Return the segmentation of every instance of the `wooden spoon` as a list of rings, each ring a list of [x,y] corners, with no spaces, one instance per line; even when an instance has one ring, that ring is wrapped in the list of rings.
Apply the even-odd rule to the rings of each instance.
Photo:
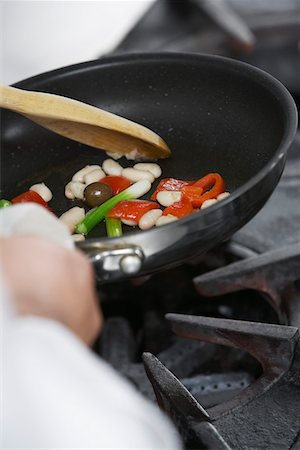
[[[40,125],[57,133],[64,136],[87,145],[111,152],[127,154],[134,151],[140,156],[152,159],[167,158],[171,153],[169,148],[160,136],[143,126],[114,114],[76,100],[48,93],[28,91],[7,86],[0,86],[0,106],[21,114]]]

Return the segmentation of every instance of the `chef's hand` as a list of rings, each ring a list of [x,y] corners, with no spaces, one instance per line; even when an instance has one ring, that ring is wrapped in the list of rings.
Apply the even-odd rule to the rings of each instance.
[[[99,333],[102,325],[102,315],[98,305],[95,289],[93,268],[82,254],[74,250],[70,250],[49,242],[41,238],[29,236],[15,236],[0,239],[1,258],[4,277],[13,302],[14,308],[19,315],[34,315],[53,319],[65,325],[87,344],[91,344]]]

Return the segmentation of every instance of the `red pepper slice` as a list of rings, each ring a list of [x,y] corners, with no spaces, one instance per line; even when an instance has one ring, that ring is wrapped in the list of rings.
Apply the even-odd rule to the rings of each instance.
[[[184,186],[182,189],[182,193],[184,197],[185,197],[192,203],[193,207],[197,207],[197,203],[203,192],[203,188],[196,186]]]
[[[14,204],[32,202],[39,204],[49,210],[51,210],[51,209],[46,201],[37,193],[33,191],[28,191],[26,192],[21,194],[13,198],[11,201]]]
[[[181,218],[192,213],[194,210],[191,202],[187,198],[183,196],[181,200],[179,201],[174,203],[166,208],[163,212],[163,216],[170,214],[175,216],[179,218]]]
[[[132,183],[130,180],[124,177],[120,176],[107,176],[99,180],[101,183],[105,183],[111,186],[111,187],[113,191],[113,195],[116,195],[122,191],[128,188]]]
[[[196,208],[200,208],[204,201],[209,199],[213,199],[217,197],[221,193],[225,192],[225,183],[222,177],[217,173],[210,173],[203,177],[193,184],[193,187],[199,187],[203,189],[204,193],[200,196],[198,200],[193,200],[193,206]]]
[[[119,202],[116,206],[109,211],[108,217],[113,218],[118,218],[138,222],[141,217],[147,212],[152,209],[160,208],[157,203],[144,200],[125,200]]]
[[[167,179],[162,179],[159,183],[154,193],[152,194],[151,199],[155,201],[159,192],[163,190],[170,191],[181,191],[183,187],[191,184],[194,182],[187,181],[171,178],[165,178]]]

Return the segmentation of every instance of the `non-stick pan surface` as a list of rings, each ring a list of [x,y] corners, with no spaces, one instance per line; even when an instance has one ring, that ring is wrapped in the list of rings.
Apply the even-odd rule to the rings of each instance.
[[[123,239],[106,239],[103,224],[93,231],[90,238],[102,238],[102,242],[139,245],[144,256],[142,267],[139,273],[147,273],[180,263],[190,257],[204,252],[232,234],[255,215],[271,194],[281,176],[287,150],[294,136],[296,128],[296,108],[290,95],[280,83],[269,75],[251,66],[228,59],[203,55],[170,53],[166,54],[129,55],[106,58],[60,69],[28,79],[17,84],[21,88],[54,93],[77,99],[105,109],[145,125],[161,135],[173,150],[170,159],[158,161],[163,170],[163,177],[172,177],[190,180],[197,179],[210,172],[219,172],[225,178],[227,190],[232,193],[230,197],[214,206],[169,225],[146,231],[136,231],[126,230]],[[106,157],[105,153],[61,137],[12,112],[2,111],[2,182],[3,196],[9,198],[26,190],[34,183],[43,181],[52,189],[54,196],[50,206],[59,215],[71,207],[72,203],[64,197],[64,187],[75,172],[86,164],[100,164]],[[112,265],[110,269],[115,273],[106,277],[121,277],[120,273]],[[120,162],[124,166],[129,164],[123,158]]]

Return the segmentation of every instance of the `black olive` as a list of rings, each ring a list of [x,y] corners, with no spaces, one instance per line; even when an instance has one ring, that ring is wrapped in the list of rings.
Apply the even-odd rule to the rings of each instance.
[[[85,202],[86,202],[88,206],[92,207],[96,207],[100,205],[106,201],[113,196],[113,191],[110,185],[103,183],[99,182],[95,182],[90,184],[85,188],[84,193]]]

